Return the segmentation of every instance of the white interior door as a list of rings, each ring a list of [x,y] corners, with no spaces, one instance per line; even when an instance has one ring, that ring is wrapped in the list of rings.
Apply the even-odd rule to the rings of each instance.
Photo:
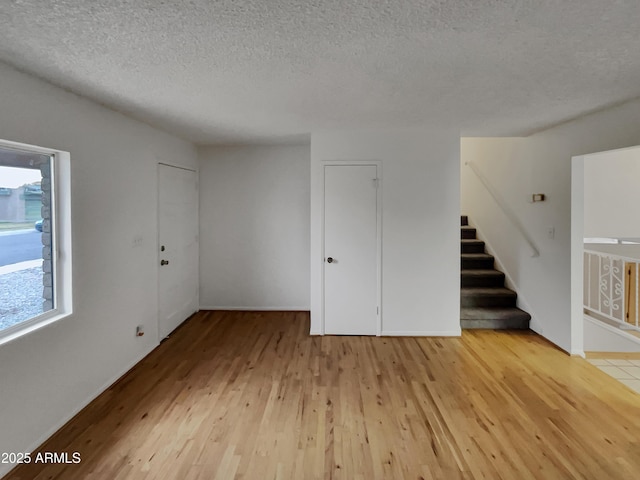
[[[195,171],[159,164],[159,189],[158,193],[159,229],[159,338],[163,339],[192,314],[198,310],[199,297],[198,284],[198,211],[197,175]]]
[[[378,319],[378,286],[377,169],[377,165],[325,165],[324,206],[324,326],[325,334],[356,335],[376,335]]]

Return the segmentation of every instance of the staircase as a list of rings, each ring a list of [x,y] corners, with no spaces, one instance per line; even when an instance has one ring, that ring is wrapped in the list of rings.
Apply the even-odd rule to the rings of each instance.
[[[485,243],[476,238],[476,229],[468,225],[468,216],[461,216],[461,328],[466,329],[528,329],[531,316],[526,312],[516,307],[517,293],[504,286],[505,274],[494,269],[494,256],[485,253]]]

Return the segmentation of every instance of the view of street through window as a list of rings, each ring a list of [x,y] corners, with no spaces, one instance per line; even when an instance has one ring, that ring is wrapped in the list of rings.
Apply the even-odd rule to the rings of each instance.
[[[38,168],[21,168],[0,166],[0,331],[43,313],[43,276],[43,240],[41,211],[42,207],[41,172]]]

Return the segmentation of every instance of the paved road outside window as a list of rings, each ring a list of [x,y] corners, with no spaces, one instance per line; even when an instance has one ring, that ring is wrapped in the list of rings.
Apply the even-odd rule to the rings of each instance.
[[[29,230],[23,230],[8,232],[0,232],[0,267],[26,261],[42,258],[42,234],[34,229]]]

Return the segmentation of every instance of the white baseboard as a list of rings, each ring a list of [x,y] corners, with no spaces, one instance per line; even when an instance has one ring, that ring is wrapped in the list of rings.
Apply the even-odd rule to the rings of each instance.
[[[457,337],[461,336],[461,329],[456,329],[458,330],[444,331],[382,331],[380,336],[395,336],[418,337]]]
[[[242,306],[200,306],[200,311],[207,310],[215,310],[238,311],[310,311],[310,306]]]
[[[381,332],[380,336],[382,337],[386,336],[390,337],[394,336],[395,337],[457,337],[461,336],[461,329],[456,331],[385,331]],[[310,332],[310,336],[323,336],[324,334],[320,330],[315,330]]]

